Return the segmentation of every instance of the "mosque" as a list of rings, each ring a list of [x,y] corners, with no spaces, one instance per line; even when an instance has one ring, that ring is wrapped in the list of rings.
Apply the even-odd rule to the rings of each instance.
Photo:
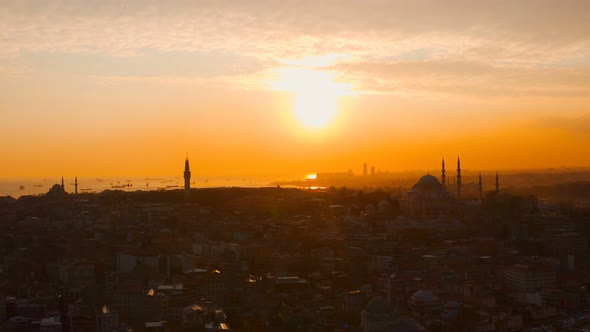
[[[47,193],[46,195],[50,197],[61,197],[61,196],[66,194],[64,182],[64,178],[62,177],[61,181],[61,185],[59,184],[54,184]]]
[[[448,189],[445,166],[445,162],[443,157],[442,163],[441,178],[440,182],[435,176],[429,174],[422,176],[419,180],[400,200],[400,207],[404,215],[409,218],[418,219],[433,219],[449,217],[462,203],[462,186],[461,165],[460,158],[457,159],[456,194],[451,193]],[[480,172],[478,181],[479,200],[481,201],[483,197],[483,187],[481,174]],[[499,182],[498,173],[496,173],[496,192],[499,192]]]

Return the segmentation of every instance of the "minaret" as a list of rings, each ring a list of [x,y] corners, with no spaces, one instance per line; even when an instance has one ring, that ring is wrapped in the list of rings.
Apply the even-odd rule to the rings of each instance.
[[[61,182],[61,186],[64,191],[65,191],[64,179],[62,175]]]
[[[185,186],[184,185],[185,192],[185,202],[188,202],[190,199],[190,184],[191,174],[188,157],[188,153],[185,162],[184,174]]]
[[[445,162],[443,157],[442,159],[442,164],[441,177],[441,181],[443,189],[444,190],[446,190],[446,179]]]
[[[483,200],[483,189],[482,176],[480,171],[479,176],[479,181],[478,185],[479,193],[479,199],[482,200]]]
[[[457,195],[459,200],[461,200],[462,192],[462,187],[461,170],[460,159],[458,156],[457,165]]]
[[[498,194],[500,190],[499,185],[499,179],[498,172],[496,172],[496,184],[495,182],[496,190],[495,188],[496,194]]]
[[[75,184],[74,182],[75,188],[75,193],[77,196],[78,192],[78,186],[77,175],[75,178]]]

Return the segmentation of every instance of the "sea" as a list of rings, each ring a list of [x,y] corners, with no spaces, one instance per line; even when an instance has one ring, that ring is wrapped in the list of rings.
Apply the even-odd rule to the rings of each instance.
[[[134,191],[169,190],[182,189],[184,186],[184,178],[177,176],[157,176],[147,177],[78,177],[78,193],[98,193],[107,190],[113,190]],[[234,177],[218,176],[216,177],[192,177],[191,182],[191,188],[237,187],[248,187],[252,188],[261,187],[271,187],[276,185],[281,182],[286,182],[296,180],[294,177]],[[37,195],[47,193],[54,184],[61,184],[61,177],[57,178],[20,178],[4,179],[0,178],[0,196],[11,196],[15,198],[26,195]],[[75,192],[74,177],[64,178],[64,185],[66,192],[71,193]]]

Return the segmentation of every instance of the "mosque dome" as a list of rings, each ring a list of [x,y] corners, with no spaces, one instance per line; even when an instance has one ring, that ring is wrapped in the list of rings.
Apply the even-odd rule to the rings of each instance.
[[[46,193],[52,195],[59,194],[65,194],[65,191],[62,186],[58,184],[54,184],[50,189],[48,193]]]
[[[438,179],[435,176],[428,174],[420,178],[420,180],[416,183],[419,185],[440,185],[440,183]]]
[[[429,174],[422,176],[417,183],[413,186],[411,191],[414,192],[423,192],[438,191],[442,189],[442,185],[436,177]]]
[[[410,300],[413,305],[429,305],[435,303],[439,300],[437,296],[433,292],[429,290],[421,289],[416,292],[412,295]]]
[[[443,309],[441,302],[437,295],[433,292],[429,290],[421,289],[413,294],[409,300],[409,304],[413,312],[417,313],[421,315],[434,314],[440,314]]]
[[[382,314],[393,313],[394,311],[393,307],[392,307],[386,299],[382,296],[379,296],[369,301],[365,308],[366,311],[370,313],[377,314]]]

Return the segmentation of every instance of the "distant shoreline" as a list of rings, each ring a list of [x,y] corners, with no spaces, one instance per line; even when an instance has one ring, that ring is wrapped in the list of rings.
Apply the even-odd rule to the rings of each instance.
[[[191,178],[191,188],[229,188],[233,187],[256,188],[274,187],[317,188],[341,187],[360,188],[411,188],[420,177],[428,173],[440,178],[440,170],[414,170],[402,172],[382,172],[371,175],[356,175],[352,173],[317,173],[317,179],[295,179],[286,176],[266,177],[230,177],[226,176],[210,177],[199,176]],[[124,176],[120,177],[78,177],[78,193],[98,193],[108,190],[137,191],[174,190],[183,188],[184,184],[181,176],[139,176],[133,177]],[[583,168],[553,168],[528,170],[499,171],[500,183],[503,188],[513,187],[517,188],[566,183],[590,181],[590,168]],[[10,196],[15,197],[44,194],[55,184],[60,183],[61,178],[0,178],[0,196]],[[464,169],[462,173],[464,185],[475,183],[479,174],[479,170]],[[482,171],[484,190],[492,188],[496,171]],[[71,193],[75,192],[74,177],[64,177],[65,192]],[[455,173],[452,169],[446,171],[448,185],[453,185]]]

